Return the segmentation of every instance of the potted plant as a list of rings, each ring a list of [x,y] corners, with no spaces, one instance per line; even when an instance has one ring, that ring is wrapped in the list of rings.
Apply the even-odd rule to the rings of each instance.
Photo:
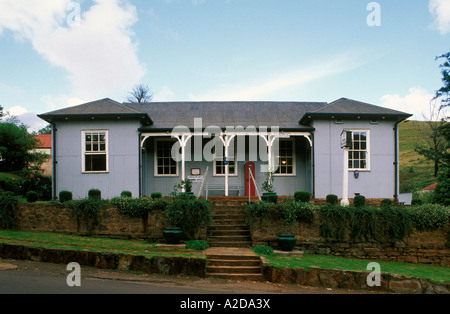
[[[281,207],[281,218],[283,226],[279,235],[277,239],[278,244],[278,248],[283,251],[292,251],[296,245],[297,241],[295,234],[291,233],[298,227],[297,217],[298,219],[298,210],[300,205],[293,199],[287,199],[282,202]]]
[[[187,180],[182,181],[182,186],[184,186],[185,192],[188,195],[193,197],[194,195],[194,193],[192,191],[192,181],[189,179],[185,179]]]
[[[263,201],[277,203],[278,199],[275,189],[273,185],[274,180],[274,176],[273,172],[268,171],[266,175],[266,178],[262,185],[262,190],[265,191],[261,197]]]
[[[163,233],[164,239],[166,240],[167,244],[179,244],[184,237],[184,233],[180,227],[166,227],[168,228],[164,228]]]
[[[292,251],[294,248],[297,242],[297,240],[294,234],[279,234],[277,240],[278,244],[278,248],[283,251]]]

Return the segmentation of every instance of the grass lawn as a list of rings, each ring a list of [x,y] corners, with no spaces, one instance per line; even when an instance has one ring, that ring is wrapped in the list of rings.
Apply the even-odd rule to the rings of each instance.
[[[0,231],[0,243],[14,244],[35,247],[72,250],[84,250],[98,252],[110,252],[134,255],[141,255],[149,258],[155,256],[181,256],[188,257],[207,258],[202,252],[189,249],[173,248],[158,248],[155,243],[150,243],[143,240],[123,240],[103,238],[85,237],[74,235],[68,235],[47,233]],[[322,255],[306,255],[302,257],[284,257],[263,255],[269,262],[276,267],[304,268],[308,269],[313,266],[322,268],[337,269],[360,271],[367,271],[367,266],[369,262],[378,262],[381,267],[381,272],[390,273],[426,278],[438,283],[450,282],[450,268],[434,266],[391,262],[361,260],[350,258],[345,258]]]
[[[132,255],[141,255],[149,258],[157,255],[172,256],[179,256],[205,258],[202,253],[191,249],[184,249],[180,248],[174,249],[160,248],[156,247],[156,243],[152,243],[142,240],[125,240],[104,238],[86,237],[74,235],[69,235],[46,233],[3,231],[0,231],[0,243],[14,244],[35,247],[52,248],[50,249],[81,250],[99,252],[110,252],[127,254]]]
[[[416,152],[415,149],[418,144],[425,146],[431,133],[431,130],[427,123],[422,121],[407,121],[409,122],[404,122],[399,125],[399,145],[400,153],[399,157],[400,165],[400,188],[401,192],[414,192],[415,190],[422,189],[436,182],[437,180],[434,176],[434,167],[433,163],[427,160]]]
[[[437,283],[445,283],[450,282],[450,268],[444,267],[406,263],[391,262],[372,260],[363,260],[351,258],[336,257],[327,255],[305,255],[302,257],[289,257],[273,256],[263,255],[270,263],[276,267],[303,268],[307,270],[312,266],[330,269],[338,269],[358,271],[367,271],[367,265],[371,262],[378,262],[380,265],[382,273],[388,273],[425,278]]]

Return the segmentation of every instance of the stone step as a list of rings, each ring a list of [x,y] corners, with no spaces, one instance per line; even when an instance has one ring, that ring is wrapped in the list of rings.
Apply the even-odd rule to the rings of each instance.
[[[241,219],[235,218],[237,219],[229,218],[221,218],[223,219],[215,220],[213,218],[213,225],[217,226],[224,225],[245,225],[246,223],[246,219],[242,218]]]
[[[244,222],[246,221],[246,217],[245,215],[237,214],[226,214],[216,215],[214,214],[212,215],[213,223],[218,223],[226,221],[235,221]]]
[[[208,259],[208,266],[235,266],[233,267],[242,266],[261,267],[261,261],[257,259],[247,259],[243,257],[240,259],[220,259],[220,257],[217,258],[219,259]]]
[[[208,274],[223,274],[221,273],[230,274],[260,274],[261,272],[261,267],[259,266],[208,266],[207,265],[206,270]]]
[[[247,229],[229,229],[225,230],[221,229],[209,229],[207,232],[208,236],[214,237],[217,236],[246,236],[250,237],[250,231]]]
[[[206,277],[221,279],[233,280],[248,281],[264,281],[264,277],[260,274],[249,274],[229,273],[231,274],[223,273],[210,273],[206,275],[208,276]]]
[[[250,229],[248,225],[242,224],[223,224],[219,225],[214,225],[208,226],[208,230],[212,230],[210,231],[217,230],[225,231],[228,230],[244,230],[249,231]]]
[[[210,246],[210,247],[217,248],[223,247],[226,248],[250,248],[251,244],[251,242],[249,241],[245,241],[239,242],[235,241],[229,242],[230,241],[222,242],[208,242]]]
[[[209,236],[208,239],[209,242],[232,242],[236,241],[237,242],[241,242],[245,241],[246,242],[250,242],[250,236],[248,235],[226,235],[224,236]]]

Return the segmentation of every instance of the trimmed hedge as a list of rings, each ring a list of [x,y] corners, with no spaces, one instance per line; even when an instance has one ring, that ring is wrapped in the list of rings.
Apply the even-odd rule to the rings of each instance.
[[[73,197],[72,192],[64,190],[59,192],[59,199],[61,203],[64,203],[68,201],[71,201]]]
[[[307,191],[296,191],[294,194],[294,199],[298,202],[310,202],[311,197],[311,193]]]

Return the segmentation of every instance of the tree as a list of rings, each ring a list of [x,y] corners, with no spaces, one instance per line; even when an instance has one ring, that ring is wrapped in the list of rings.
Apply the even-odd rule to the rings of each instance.
[[[445,109],[450,106],[450,52],[437,57],[436,60],[443,58],[447,59],[439,67],[443,69],[442,72],[443,77],[442,79],[444,86],[436,91],[435,95],[430,103],[430,111],[429,116],[424,116],[431,133],[427,139],[427,143],[423,145],[417,145],[415,151],[434,163],[434,176],[438,177],[441,166],[443,162],[443,155],[446,151],[448,146],[448,138],[446,139],[443,132],[446,123]]]
[[[53,125],[49,124],[47,126],[41,129],[37,132],[37,135],[52,134],[52,126]]]
[[[444,138],[443,145],[443,149],[437,154],[440,161],[441,169],[434,197],[436,202],[446,205],[450,205],[450,123],[444,119],[442,119],[442,124],[437,129],[437,133]],[[443,76],[442,81],[444,86],[439,89],[436,93],[434,99],[440,100],[440,110],[444,110],[445,108],[450,107],[450,52],[437,57],[436,59],[446,59],[440,66],[442,75]]]
[[[434,163],[434,177],[438,177],[441,160],[441,154],[445,149],[445,139],[440,132],[440,128],[445,122],[442,109],[439,103],[434,99],[430,103],[430,111],[429,115],[423,115],[426,122],[426,126],[424,129],[421,127],[419,131],[423,134],[430,134],[424,137],[424,143],[416,145],[415,151],[426,158]],[[418,126],[423,126],[421,124]]]
[[[131,103],[147,103],[152,101],[153,97],[153,95],[147,85],[139,84],[134,86],[131,92],[129,94],[131,95],[126,99]]]
[[[26,126],[17,122],[18,119],[8,118],[5,122],[0,123],[0,153],[2,157],[2,161],[0,163],[0,171],[16,171],[29,168],[31,166],[36,166],[43,162],[47,156],[46,154],[34,151],[34,149],[38,148],[38,144],[36,138],[32,135],[28,133]]]
[[[443,87],[442,87],[436,92],[435,99],[440,99],[441,103],[441,109],[448,107],[450,107],[450,52],[447,53],[440,56],[436,57],[436,60],[442,59],[446,59],[445,60],[440,66],[442,75],[443,76],[442,81],[444,85]]]

